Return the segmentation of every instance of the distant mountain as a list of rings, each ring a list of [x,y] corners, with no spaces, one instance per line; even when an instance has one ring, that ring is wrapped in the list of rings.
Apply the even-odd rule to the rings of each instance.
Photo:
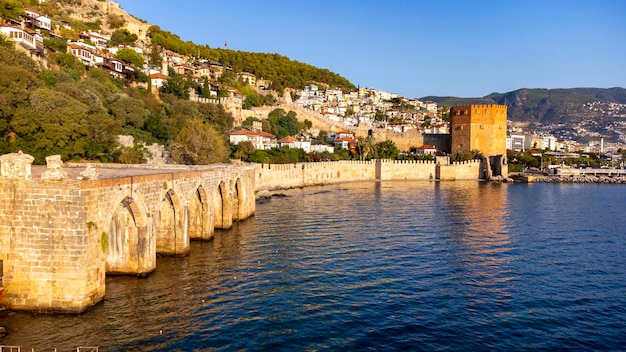
[[[506,93],[493,93],[481,98],[466,98],[429,96],[421,98],[422,101],[432,101],[437,102],[439,106],[451,106],[473,104],[500,104],[508,106],[508,119],[513,122],[524,126],[530,130],[548,133],[560,138],[572,139],[581,142],[596,140],[602,137],[611,142],[626,143],[626,89],[617,87],[608,89],[598,88],[542,89],[521,89]]]
[[[469,98],[429,96],[421,98],[422,102],[428,100],[437,102],[439,106],[451,106],[473,104],[502,104],[508,107],[508,119],[517,122],[538,122],[546,124],[553,123],[567,122],[577,118],[593,117],[588,108],[584,108],[585,104],[596,102],[626,104],[626,88],[611,88],[607,89],[599,88],[546,89],[528,89],[524,88],[506,93],[493,93],[481,98]]]

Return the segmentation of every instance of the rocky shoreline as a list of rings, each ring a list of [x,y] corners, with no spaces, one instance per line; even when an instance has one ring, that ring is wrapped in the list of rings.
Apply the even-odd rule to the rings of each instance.
[[[578,176],[568,176],[546,175],[519,175],[514,178],[515,182],[528,183],[569,183],[592,184],[626,184],[626,177],[622,176],[615,177],[605,176],[582,175]]]

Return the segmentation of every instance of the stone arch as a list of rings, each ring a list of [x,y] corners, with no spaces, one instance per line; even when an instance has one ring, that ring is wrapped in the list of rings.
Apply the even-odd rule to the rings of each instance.
[[[222,180],[217,189],[217,193],[214,199],[214,227],[221,229],[229,229],[232,225],[232,218],[231,213],[232,213],[230,197],[226,184]]]
[[[190,248],[188,232],[188,216],[187,205],[183,206],[181,200],[171,188],[163,196],[158,205],[158,210],[156,234],[156,251],[158,254],[179,256],[187,254]]]
[[[202,185],[199,185],[195,192],[190,196],[188,209],[189,211],[189,235],[191,239],[206,240],[212,239],[213,235],[213,224],[211,221],[211,216],[209,198],[206,191]]]
[[[100,234],[100,241],[102,248],[105,252],[106,272],[118,274],[141,274],[152,271],[155,265],[148,257],[151,255],[144,248],[149,240],[146,236],[147,221],[144,208],[135,202],[133,198],[127,196],[116,204],[110,215],[107,229]]]

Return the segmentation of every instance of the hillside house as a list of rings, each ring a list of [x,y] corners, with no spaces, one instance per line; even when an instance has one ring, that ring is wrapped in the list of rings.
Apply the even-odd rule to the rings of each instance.
[[[104,62],[104,58],[97,53],[96,47],[85,43],[79,42],[70,42],[67,46],[70,53],[76,57],[81,59],[83,63],[88,66],[95,66],[96,64],[100,64]]]
[[[189,74],[193,75],[195,72],[195,68],[192,66],[186,63],[176,63],[171,66],[174,71],[175,72],[180,75],[185,75]]]
[[[251,142],[256,149],[263,150],[270,149],[274,147],[278,147],[278,144],[276,140],[276,136],[266,132],[262,131],[252,131],[243,129],[238,131],[232,132],[229,137],[230,143],[237,145],[242,142],[248,141]]]
[[[435,146],[431,145],[421,145],[423,146],[418,147],[415,149],[415,153],[419,155],[435,155],[436,151],[437,153],[437,149]]]
[[[2,34],[31,52],[39,55],[43,55],[44,53],[43,37],[39,34],[32,30],[27,28],[18,26],[9,25],[7,26],[0,26],[0,33]]]
[[[239,81],[245,82],[244,83],[252,86],[256,86],[256,77],[254,74],[246,72],[240,72],[236,74],[238,82]]]
[[[158,89],[162,87],[167,80],[169,80],[169,76],[165,75],[161,73],[154,73],[150,75],[151,87],[152,85],[153,89]]]
[[[281,147],[286,146],[290,148],[298,148],[303,149],[308,154],[311,150],[311,142],[309,141],[300,141],[295,138],[291,136],[288,136],[281,139],[277,142],[280,148]]]
[[[103,34],[94,32],[80,32],[79,34],[79,38],[84,40],[88,40],[94,43],[96,47],[102,49],[107,47],[110,40],[110,36],[107,36]]]
[[[130,81],[134,80],[134,68],[130,65],[119,59],[113,58],[104,57],[102,62],[95,65],[107,71],[113,75],[120,78]]]
[[[31,9],[25,9],[25,13],[23,18],[34,28],[42,29],[44,30],[51,31],[52,27],[52,23],[51,19]]]

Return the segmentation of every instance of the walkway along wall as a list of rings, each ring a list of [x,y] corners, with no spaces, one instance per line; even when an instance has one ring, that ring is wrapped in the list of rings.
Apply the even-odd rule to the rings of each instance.
[[[254,182],[254,168],[249,166],[225,166],[193,170],[189,168],[180,169],[107,169],[88,168],[77,178],[68,177],[65,173],[79,173],[75,170],[57,168],[54,172],[50,168],[39,178],[31,177],[30,165],[32,157],[22,154],[9,154],[0,157],[0,259],[3,268],[0,297],[0,305],[16,310],[79,312],[102,300],[105,294],[105,277],[107,273],[126,274],[144,276],[155,270],[157,254],[172,255],[184,255],[188,253],[190,239],[212,239],[214,228],[230,228],[233,222],[253,215],[255,211]],[[101,178],[97,173],[128,176]]]
[[[376,180],[443,180],[480,179],[480,161],[476,160],[450,164],[432,161],[375,160],[371,161],[352,161],[320,162],[285,164],[256,164],[256,190],[270,190],[302,187],[314,185],[321,185],[353,181]]]

